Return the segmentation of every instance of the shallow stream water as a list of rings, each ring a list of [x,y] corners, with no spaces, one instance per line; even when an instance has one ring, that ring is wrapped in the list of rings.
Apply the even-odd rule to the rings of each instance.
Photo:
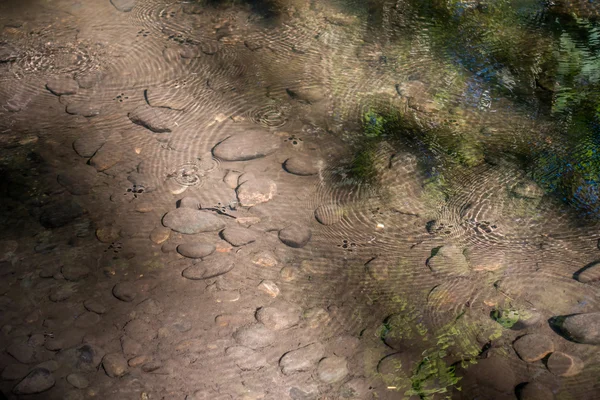
[[[487,0],[220,0],[174,1],[148,0],[0,0],[0,395],[10,399],[362,399],[600,399],[599,367],[600,323],[600,207],[600,32],[597,22],[600,6],[596,1]]]

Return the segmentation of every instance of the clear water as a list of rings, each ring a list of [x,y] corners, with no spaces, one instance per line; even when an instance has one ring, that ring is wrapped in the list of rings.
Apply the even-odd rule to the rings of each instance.
[[[0,215],[1,389],[9,399],[205,399],[598,399],[599,287],[600,106],[599,3],[595,1],[486,0],[378,0],[32,1],[0,1]],[[180,222],[189,225],[200,208],[220,222],[200,234],[175,229],[168,216],[177,207],[195,209]],[[235,245],[224,231],[245,227],[253,241]],[[214,247],[209,256],[190,256],[185,249],[200,242]],[[279,309],[277,328],[262,319],[260,309]],[[308,242],[290,246],[285,231],[297,235],[310,231]],[[243,336],[245,327],[259,330],[254,340]],[[233,270],[218,270],[229,259]],[[241,144],[224,150],[235,139]]]

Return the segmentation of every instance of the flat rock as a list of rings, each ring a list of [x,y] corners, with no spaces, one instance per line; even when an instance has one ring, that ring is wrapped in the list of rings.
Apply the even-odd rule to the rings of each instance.
[[[547,336],[539,334],[528,334],[517,339],[513,344],[515,350],[521,359],[527,362],[534,362],[540,360],[554,351],[554,345],[551,339]]]
[[[76,281],[80,281],[84,279],[89,276],[91,272],[89,268],[85,265],[81,263],[73,263],[75,262],[66,264],[61,268],[61,272],[63,276],[66,280],[75,282]]]
[[[592,313],[585,313],[553,318],[552,323],[561,332],[563,336],[570,340],[580,343],[597,345],[600,344],[600,312],[594,312]]]
[[[550,356],[547,361],[547,367],[549,371],[553,374],[558,376],[567,377],[574,376],[582,372],[584,368],[584,364],[582,360],[578,357],[561,352],[553,352]]]
[[[228,347],[225,352],[226,356],[231,358],[236,365],[243,371],[254,371],[267,366],[267,362],[266,357],[262,354],[258,352],[247,347],[241,346]]]
[[[73,143],[73,147],[77,154],[82,157],[89,158],[93,156],[102,146],[106,141],[106,139],[102,133],[97,131],[92,131],[82,135],[77,139]]]
[[[308,227],[299,224],[293,223],[284,228],[279,231],[279,238],[281,242],[290,247],[297,248],[302,248],[308,243],[312,236],[312,231]]]
[[[141,213],[148,213],[154,211],[154,205],[150,202],[146,202],[140,201],[142,202],[136,202],[135,207],[135,211]]]
[[[463,276],[469,274],[471,271],[467,260],[461,249],[453,245],[445,245],[438,249],[436,254],[429,258],[427,262],[428,267],[434,272],[454,276]]]
[[[250,207],[267,202],[273,198],[277,191],[276,183],[269,179],[259,178],[246,181],[236,188],[236,192],[239,204],[244,207]]]
[[[246,245],[255,242],[256,238],[256,233],[248,229],[235,227],[233,227],[224,229],[221,233],[222,238],[226,241],[233,246],[238,247]]]
[[[324,92],[323,87],[308,87],[302,88],[286,89],[287,94],[293,99],[300,102],[307,104],[313,104],[317,103],[321,101],[326,97],[326,93]]]
[[[65,95],[72,95],[77,93],[79,86],[75,80],[71,77],[65,76],[58,76],[50,79],[46,84],[46,88],[52,93],[58,96]]]
[[[103,358],[102,365],[106,373],[109,377],[116,378],[124,376],[128,371],[128,366],[127,362],[121,353],[109,353]]]
[[[151,107],[156,107],[167,108],[180,111],[186,109],[188,105],[193,104],[193,99],[181,89],[164,87],[159,87],[155,88],[146,89],[146,100]]]
[[[220,159],[227,161],[245,161],[264,157],[273,153],[280,147],[280,140],[276,137],[263,132],[252,131],[242,134],[234,135],[222,141],[213,148],[213,154]]]
[[[178,208],[167,213],[163,218],[163,224],[175,231],[186,234],[193,234],[205,232],[210,232],[222,230],[225,226],[225,224],[220,218],[209,212],[191,209],[189,208]]]
[[[322,162],[319,160],[306,157],[291,157],[284,162],[283,166],[286,171],[293,174],[303,176],[308,176],[317,174],[320,171]]]
[[[48,390],[55,385],[55,379],[51,372],[43,368],[35,368],[20,382],[13,388],[13,393],[20,395],[34,394],[43,392]]]
[[[322,359],[319,363],[317,369],[317,375],[320,381],[327,384],[331,384],[343,380],[347,376],[349,372],[347,366],[347,360],[343,357],[333,356]]]
[[[158,108],[148,106],[147,104],[136,108],[128,114],[129,119],[134,123],[142,126],[156,133],[166,133],[171,132],[171,125],[166,114]]]
[[[327,204],[326,205],[322,205],[317,208],[314,213],[317,220],[320,223],[327,226],[335,224],[341,221],[344,215],[343,209],[339,205]]]
[[[597,261],[581,269],[574,274],[574,278],[580,282],[585,283],[595,282],[596,281],[600,281],[600,261]]]
[[[141,356],[136,356],[128,360],[128,363],[129,367],[135,368],[140,366],[150,361],[152,361],[151,360],[150,356],[144,355],[139,355]]]
[[[105,353],[102,349],[91,344],[83,344],[83,345],[60,351],[56,356],[56,360],[62,365],[85,373],[90,372],[94,372],[94,374],[101,363]]]
[[[299,349],[291,351],[283,355],[279,363],[283,374],[288,375],[299,372],[308,371],[312,370],[325,353],[323,345],[319,343],[314,343]]]
[[[173,242],[164,242],[161,247],[161,251],[164,253],[171,253],[175,252],[178,245],[177,243]]]
[[[59,302],[64,301],[70,298],[75,292],[74,288],[73,288],[72,284],[63,284],[50,292],[49,299],[54,302]]]
[[[519,400],[552,400],[555,398],[554,394],[552,390],[538,382],[529,382],[523,386],[518,395]]]
[[[281,302],[273,306],[266,306],[259,309],[256,313],[256,319],[269,329],[276,331],[287,329],[299,323],[300,322],[301,312],[298,308],[288,303]]]
[[[123,157],[123,147],[122,143],[110,142],[106,142],[97,150],[93,156],[90,161],[90,165],[94,167],[99,172],[105,171],[119,163]]]
[[[186,243],[180,244],[177,248],[177,252],[183,256],[189,258],[203,258],[208,256],[213,253],[217,249],[214,245],[206,243]]]
[[[171,231],[171,229],[167,227],[160,226],[155,228],[151,231],[151,232],[149,236],[151,241],[156,244],[161,244],[165,242],[169,239]]]
[[[66,113],[73,115],[77,115],[89,118],[100,115],[101,110],[100,106],[92,103],[86,102],[74,102],[68,104],[65,108]]]
[[[84,331],[77,329],[66,329],[68,330],[58,333],[54,338],[50,338],[45,341],[44,346],[47,350],[54,351],[62,350],[76,346],[81,343],[84,336]]]
[[[58,228],[66,225],[84,214],[83,209],[77,202],[67,200],[51,204],[43,208],[40,217],[40,223],[46,228]]]
[[[278,296],[280,294],[280,290],[276,283],[270,280],[264,280],[259,283],[258,288],[261,291],[266,294],[274,298]]]
[[[104,314],[107,310],[105,304],[101,301],[97,299],[87,299],[83,302],[84,306],[88,311],[93,312],[97,314]]]
[[[115,285],[112,290],[112,294],[118,299],[125,302],[130,302],[134,300],[137,294],[135,286],[130,282],[120,282]]]
[[[214,257],[198,262],[182,271],[182,276],[191,280],[203,280],[217,277],[218,276],[223,275],[231,271],[235,265],[231,258],[224,256],[219,257]]]
[[[276,340],[276,336],[273,331],[270,330],[261,324],[252,324],[239,328],[233,335],[234,340],[240,345],[255,350],[272,345]]]
[[[121,230],[118,226],[112,225],[106,225],[97,228],[95,234],[97,239],[102,243],[112,243],[119,239],[121,235]]]
[[[130,12],[135,6],[135,0],[110,0],[111,4],[119,11],[122,12]]]
[[[67,375],[66,379],[69,384],[78,389],[84,389],[88,387],[89,385],[89,381],[81,374],[77,373],[73,373],[68,375]]]

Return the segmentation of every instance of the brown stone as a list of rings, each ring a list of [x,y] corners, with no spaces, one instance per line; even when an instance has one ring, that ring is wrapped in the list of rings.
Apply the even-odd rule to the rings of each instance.
[[[550,353],[554,351],[554,345],[550,337],[539,334],[528,334],[517,339],[513,344],[513,346],[520,358],[527,362],[534,362],[540,360]]]
[[[584,364],[582,360],[578,357],[561,352],[554,352],[549,356],[547,363],[547,367],[549,371],[555,375],[559,376],[568,377],[576,375],[582,372],[584,368]]]

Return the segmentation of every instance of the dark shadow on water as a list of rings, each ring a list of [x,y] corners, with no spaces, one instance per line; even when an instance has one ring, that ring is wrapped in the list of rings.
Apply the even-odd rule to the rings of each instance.
[[[579,280],[580,275],[586,271],[596,266],[600,263],[600,261],[595,261],[585,266],[577,271],[573,274],[573,279],[578,280]]]
[[[251,8],[253,12],[259,14],[267,19],[275,18],[281,15],[283,10],[276,0],[205,0],[200,2],[201,4],[205,4],[212,7],[229,7],[233,5],[246,4]]]

